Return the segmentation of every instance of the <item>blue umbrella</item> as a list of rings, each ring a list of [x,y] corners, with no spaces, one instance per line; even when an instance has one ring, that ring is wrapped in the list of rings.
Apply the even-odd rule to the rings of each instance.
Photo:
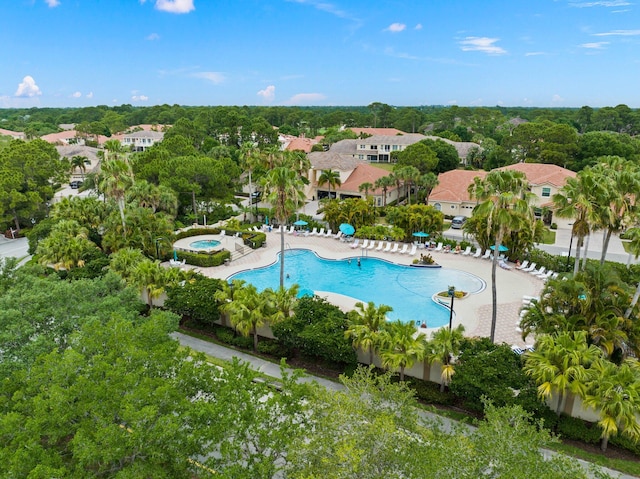
[[[303,220],[299,220],[293,223],[296,226],[305,226],[309,223]]]
[[[177,261],[178,261],[177,251],[175,249],[173,252],[174,260]]]
[[[413,233],[413,236],[416,237],[421,238],[425,238],[430,236],[429,234],[421,231]]]
[[[505,252],[509,250],[510,249],[501,244],[499,247],[499,252]],[[491,245],[490,248],[491,250],[495,250],[495,245]]]
[[[355,232],[355,228],[351,225],[346,223],[342,223],[341,225],[340,223],[339,229],[344,235],[348,236],[352,236]]]

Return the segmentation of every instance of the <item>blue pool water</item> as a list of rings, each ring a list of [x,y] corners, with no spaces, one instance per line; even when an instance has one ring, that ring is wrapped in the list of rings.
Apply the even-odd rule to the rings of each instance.
[[[217,247],[221,244],[220,241],[214,240],[197,240],[199,241],[192,242],[189,246],[194,249],[212,249]]]
[[[313,251],[296,249],[285,251],[285,274],[290,275],[285,280],[285,286],[289,287],[297,283],[301,290],[322,291],[337,293],[352,297],[365,303],[372,300],[376,305],[385,304],[391,306],[394,310],[387,315],[390,320],[414,321],[420,324],[424,321],[430,327],[441,327],[449,322],[449,310],[433,302],[432,296],[436,293],[447,289],[449,285],[454,285],[456,289],[475,294],[485,288],[485,282],[474,275],[458,270],[443,268],[417,268],[393,263],[375,258],[360,257],[361,265],[357,264],[357,257],[340,260],[331,260],[320,258]],[[279,275],[280,263],[279,259],[267,267],[243,271],[231,276],[227,280],[240,279],[252,284],[260,291],[270,287],[276,290],[279,286]]]

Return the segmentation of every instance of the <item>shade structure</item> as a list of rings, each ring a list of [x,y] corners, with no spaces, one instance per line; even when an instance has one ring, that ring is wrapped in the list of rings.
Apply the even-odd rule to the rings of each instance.
[[[503,245],[500,245],[499,248],[499,252],[505,252],[509,250],[510,249]],[[491,245],[490,248],[491,250],[495,250],[495,245]]]
[[[308,222],[303,220],[299,220],[293,223],[296,226],[304,226],[308,225]]]
[[[355,228],[351,225],[346,223],[342,223],[341,225],[340,223],[339,229],[344,235],[348,236],[352,236],[355,232]]]
[[[413,233],[414,238],[415,237],[422,238],[426,238],[430,236],[429,234],[421,231]]]

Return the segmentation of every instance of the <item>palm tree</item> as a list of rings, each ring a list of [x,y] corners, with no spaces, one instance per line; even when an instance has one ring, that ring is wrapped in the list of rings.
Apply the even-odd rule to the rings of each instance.
[[[249,209],[251,209],[253,198],[252,172],[258,165],[262,163],[262,159],[260,157],[259,151],[254,142],[245,142],[241,145],[240,152],[240,166],[248,172],[249,190]]]
[[[555,391],[559,395],[556,410],[557,416],[561,413],[566,393],[570,391],[584,398],[586,395],[589,376],[588,370],[595,361],[602,357],[602,352],[597,346],[588,344],[587,332],[583,331],[576,331],[572,332],[563,332],[556,335],[543,334],[538,337],[535,350],[526,354],[524,371],[527,375],[531,376],[538,385],[538,395],[542,398],[551,397]]]
[[[439,183],[438,177],[434,173],[430,172],[421,176],[418,183],[418,188],[426,190],[425,199],[425,203],[428,204],[430,195],[432,191]]]
[[[487,217],[487,231],[494,234],[494,252],[492,266],[492,318],[490,338],[495,343],[495,334],[497,315],[496,269],[498,262],[498,258],[503,239],[513,231],[528,223],[533,223],[533,212],[529,205],[531,195],[528,191],[528,183],[523,173],[509,170],[496,170],[489,173],[483,181],[478,177],[474,178],[474,183],[470,185],[468,190],[471,198],[475,198],[481,202],[474,208],[474,216]]]
[[[389,175],[383,176],[377,179],[374,184],[374,188],[381,188],[383,192],[384,197],[383,198],[383,206],[387,206],[387,197],[388,189],[395,184],[395,180]]]
[[[106,196],[115,200],[118,206],[121,218],[124,236],[126,236],[125,207],[125,199],[126,191],[134,184],[133,173],[130,164],[124,160],[116,159],[104,161],[101,166],[101,174],[100,189]]]
[[[263,184],[264,189],[267,194],[267,201],[273,206],[276,219],[280,225],[285,225],[289,216],[293,214],[304,202],[305,197],[303,189],[303,182],[297,172],[285,163],[270,170],[264,179]],[[284,227],[281,231],[280,266],[280,287],[284,289],[284,265],[285,261],[284,254],[285,245],[284,236]]]
[[[592,407],[601,413],[598,423],[602,431],[601,436],[601,451],[606,452],[609,438],[616,435],[620,432],[636,442],[640,437],[640,424],[638,420],[637,413],[640,407],[640,365],[636,359],[628,359],[619,366],[605,360],[597,360],[592,367],[592,379],[588,385],[588,392],[584,400],[584,405]]]
[[[366,308],[362,302],[355,303],[355,309],[350,312],[348,317],[350,322],[348,329],[345,332],[345,337],[352,339],[354,348],[362,347],[365,351],[369,350],[369,365],[373,364],[374,358],[374,352],[379,341],[381,331],[386,321],[386,315],[394,309],[392,307],[383,304],[376,308],[374,301],[369,301]]]
[[[147,304],[149,309],[153,308],[153,300],[161,296],[164,291],[165,281],[164,268],[160,266],[159,260],[153,261],[145,258],[144,260],[137,263],[132,271],[131,279],[132,283],[144,291],[147,297]]]
[[[460,351],[460,347],[464,338],[464,325],[458,325],[455,329],[451,329],[443,327],[432,333],[432,338],[427,344],[427,352],[426,356],[429,362],[437,361],[441,363],[441,384],[440,391],[444,392],[446,386],[448,386],[455,371],[452,362],[453,357],[458,355]]]
[[[83,179],[84,181],[84,176],[86,172],[86,166],[91,164],[90,160],[85,156],[79,155],[75,155],[70,159],[70,164],[73,170],[77,169],[80,170]]]
[[[273,306],[274,311],[269,320],[270,324],[274,324],[290,317],[292,314],[293,309],[298,299],[299,289],[299,284],[295,284],[288,288],[279,288],[275,291],[270,288],[268,288],[262,293],[269,298],[269,301]]]
[[[230,320],[232,324],[242,335],[246,336],[253,335],[254,343],[254,351],[257,352],[258,340],[258,336],[257,329],[265,324],[269,315],[269,309],[273,306],[266,300],[266,296],[258,292],[255,286],[248,284],[235,293],[235,298],[229,307],[230,316]]]
[[[395,370],[399,370],[400,376],[400,381],[404,381],[404,372],[406,368],[411,368],[415,362],[424,359],[426,351],[424,338],[424,334],[420,334],[416,337],[416,330],[414,326],[411,322],[404,323],[398,319],[396,322],[387,323],[381,335],[379,349],[383,367]]]
[[[402,166],[394,169],[394,172],[396,180],[404,183],[405,190],[405,194],[407,198],[409,206],[411,203],[410,188],[413,183],[418,181],[420,177],[420,171],[416,168],[412,166]]]
[[[318,179],[318,185],[323,185],[326,183],[328,186],[328,198],[331,199],[331,187],[340,186],[342,183],[340,177],[340,173],[337,171],[329,169],[326,170],[322,170],[321,174]]]
[[[235,279],[230,282],[221,282],[221,288],[214,293],[214,299],[218,302],[220,311],[229,317],[233,306],[233,302],[236,298],[237,293],[243,288],[246,282],[242,280]]]
[[[627,232],[627,237],[630,238],[629,247],[629,257],[627,263],[627,269],[630,265],[631,256],[633,255],[636,261],[640,255],[640,228],[630,228]],[[640,297],[640,282],[639,282],[631,302],[624,315],[625,319],[629,318],[633,309],[637,304]]]
[[[371,183],[369,182],[365,182],[359,185],[359,190],[360,192],[364,191],[365,195],[365,197],[368,197],[369,190],[373,189],[374,187],[375,186]]]

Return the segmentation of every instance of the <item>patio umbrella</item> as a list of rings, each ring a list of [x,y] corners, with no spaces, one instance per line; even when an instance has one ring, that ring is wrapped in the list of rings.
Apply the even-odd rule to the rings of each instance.
[[[342,223],[341,225],[340,223],[339,229],[344,235],[348,236],[352,236],[355,232],[355,228],[351,225],[346,223]]]
[[[510,249],[501,244],[499,247],[499,252],[505,252],[509,250]],[[495,250],[495,245],[491,245],[490,248],[491,250]]]
[[[413,233],[414,238],[415,237],[422,238],[426,238],[430,236],[429,234],[421,231]],[[419,241],[421,241],[420,239]]]
[[[303,220],[299,220],[293,223],[296,226],[305,226],[309,223]]]
[[[173,256],[175,261],[178,261],[177,251],[175,250],[173,250]]]

